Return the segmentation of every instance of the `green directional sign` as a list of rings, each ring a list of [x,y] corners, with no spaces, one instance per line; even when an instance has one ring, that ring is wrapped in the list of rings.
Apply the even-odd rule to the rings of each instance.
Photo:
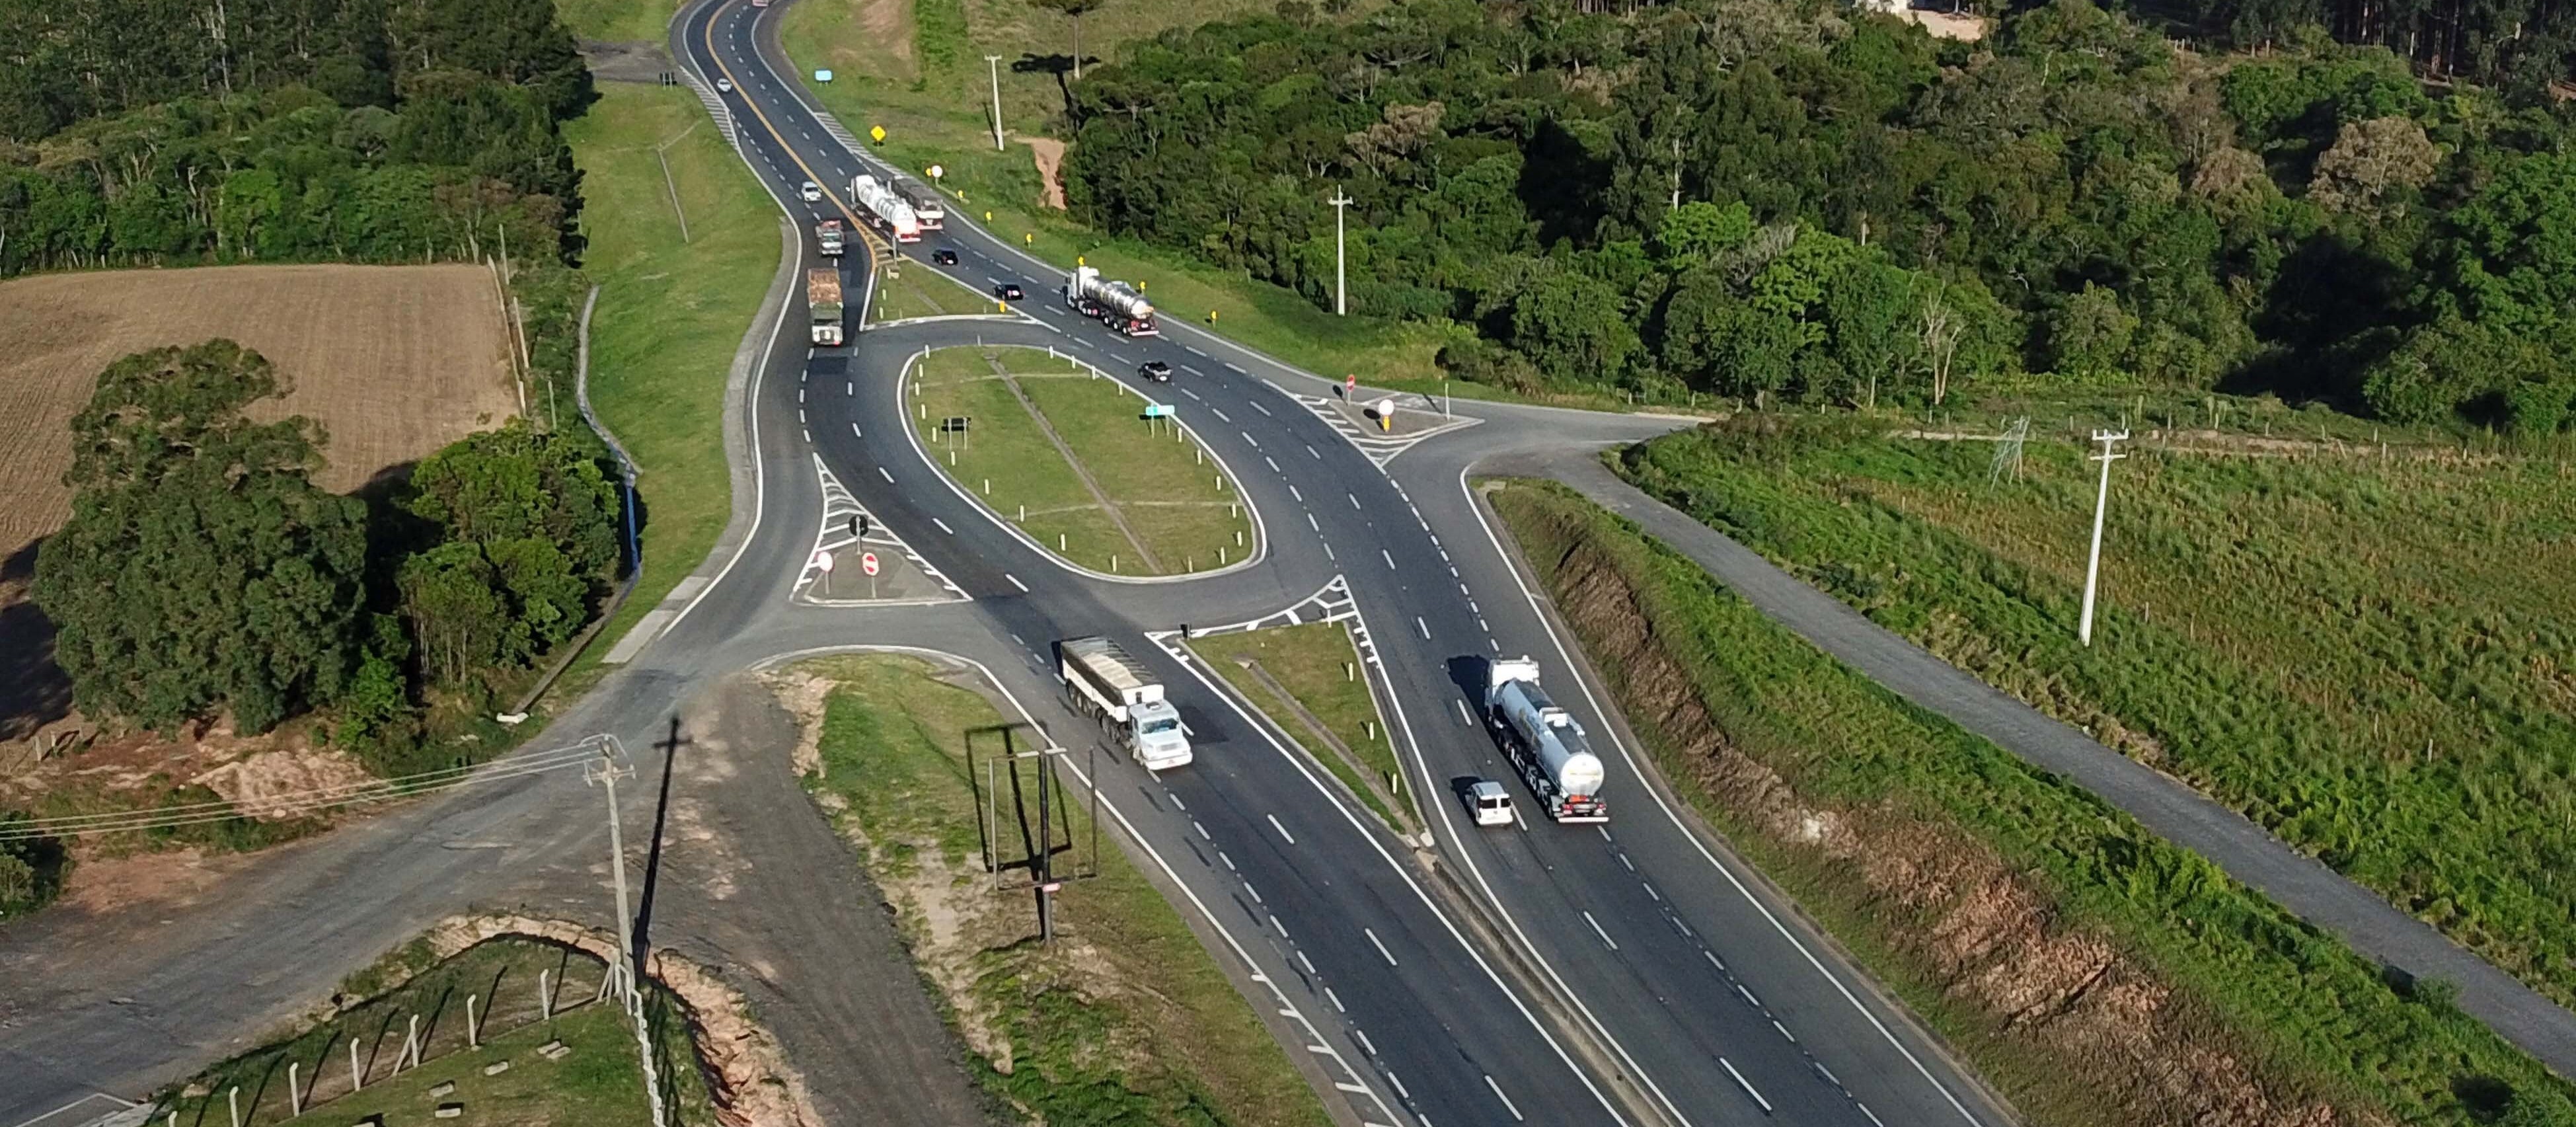
[[[833,71],[829,69],[818,69],[814,70],[814,80],[819,83],[830,83],[833,79]]]
[[[1149,419],[1174,417],[1174,408],[1167,404],[1150,404],[1144,410],[1142,417]]]

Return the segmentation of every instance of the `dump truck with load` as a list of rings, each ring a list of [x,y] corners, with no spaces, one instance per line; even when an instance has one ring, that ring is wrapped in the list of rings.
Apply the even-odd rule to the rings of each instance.
[[[844,343],[844,307],[841,281],[837,269],[824,268],[808,270],[808,297],[811,326],[810,342],[817,346],[838,346]]]
[[[1082,637],[1057,642],[1057,655],[1069,702],[1078,713],[1094,717],[1144,767],[1154,772],[1191,763],[1192,751],[1175,706],[1165,699],[1164,689],[1152,672],[1107,637]]]
[[[1068,277],[1063,291],[1068,307],[1097,320],[1130,337],[1159,335],[1155,322],[1155,310],[1140,291],[1128,283],[1106,279],[1097,269],[1085,266],[1076,268]]]
[[[1486,709],[1488,726],[1548,816],[1559,823],[1596,823],[1608,821],[1607,807],[1598,796],[1605,779],[1603,764],[1590,750],[1585,732],[1569,713],[1553,704],[1540,685],[1540,666],[1527,656],[1514,660],[1495,661],[1490,665]]]
[[[851,194],[862,215],[898,243],[919,242],[921,228],[918,218],[910,205],[893,188],[871,176],[859,175],[852,180]]]
[[[842,256],[845,249],[845,234],[841,221],[837,219],[826,219],[818,223],[815,233],[821,254],[828,257]]]

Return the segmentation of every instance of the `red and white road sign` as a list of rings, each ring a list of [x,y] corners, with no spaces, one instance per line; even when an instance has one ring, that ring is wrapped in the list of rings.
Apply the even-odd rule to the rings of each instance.
[[[834,569],[834,560],[829,551],[817,551],[814,557],[813,566],[820,571],[827,573]]]
[[[864,573],[872,577],[879,574],[880,568],[878,557],[872,552],[863,552],[861,558],[861,564]]]

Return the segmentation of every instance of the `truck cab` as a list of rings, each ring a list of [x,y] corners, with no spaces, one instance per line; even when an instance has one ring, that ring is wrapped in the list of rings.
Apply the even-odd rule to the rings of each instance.
[[[1158,700],[1131,707],[1131,738],[1136,760],[1149,770],[1156,771],[1189,764],[1194,757],[1177,709],[1167,700]]]
[[[1057,644],[1058,674],[1066,689],[1067,702],[1076,712],[1094,719],[1106,735],[1125,748],[1138,764],[1153,772],[1186,765],[1194,760],[1189,738],[1178,711],[1151,670],[1106,637],[1061,639]]]

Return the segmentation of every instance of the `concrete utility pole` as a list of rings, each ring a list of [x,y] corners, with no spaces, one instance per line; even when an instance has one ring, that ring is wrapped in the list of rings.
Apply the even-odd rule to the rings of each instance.
[[[1336,315],[1341,316],[1347,315],[1345,276],[1344,221],[1346,207],[1353,202],[1338,186],[1335,196],[1327,202],[1336,207]]]
[[[2103,445],[2102,453],[2090,457],[2102,464],[2096,511],[2093,521],[2090,552],[2079,625],[2079,643],[2089,647],[2096,600],[2099,564],[2107,504],[2107,492],[2111,462],[2127,456],[2113,452],[2113,443],[2129,439],[2126,430],[2117,432],[2097,430],[2092,435],[2093,440]]]
[[[622,827],[616,797],[615,784],[619,778],[631,776],[633,770],[617,763],[613,753],[613,745],[603,744],[600,760],[585,771],[585,782],[603,786],[606,794],[612,853],[611,868],[615,899],[615,915],[619,946],[619,958],[614,967],[624,996],[631,1001],[634,995],[632,964],[634,956],[622,841]]]
[[[992,86],[992,106],[994,137],[997,152],[1005,149],[1002,114],[998,86],[998,62],[1002,56],[989,55],[984,57],[988,64]]]

